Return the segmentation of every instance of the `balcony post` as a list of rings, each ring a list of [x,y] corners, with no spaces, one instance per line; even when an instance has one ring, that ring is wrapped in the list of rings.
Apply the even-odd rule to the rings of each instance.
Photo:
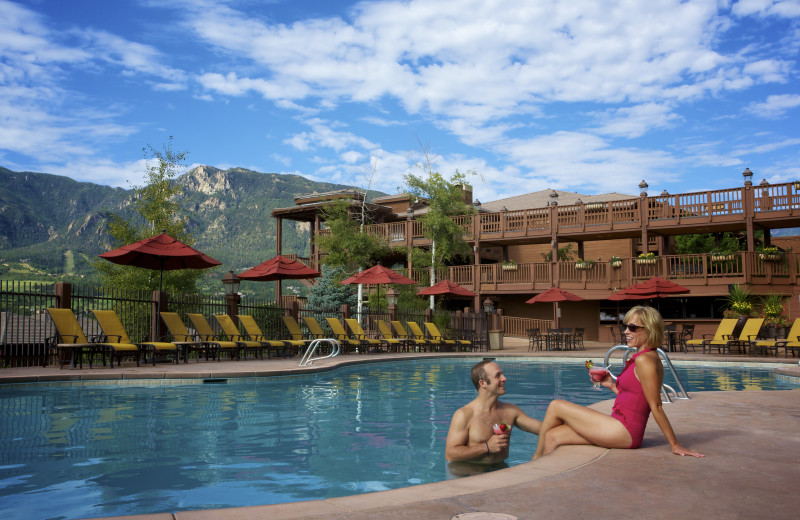
[[[648,202],[647,192],[648,184],[643,180],[639,185],[640,193],[640,223],[641,229],[642,253],[647,253],[649,250],[648,223]]]
[[[276,221],[276,255],[282,255],[282,218],[277,216]],[[275,292],[277,305],[280,306],[281,305],[282,295],[281,280],[279,279],[275,281]]]
[[[747,167],[743,173],[745,181],[742,190],[742,196],[743,210],[745,218],[747,249],[748,252],[754,252],[755,248],[754,227],[755,197],[751,179],[753,174]]]

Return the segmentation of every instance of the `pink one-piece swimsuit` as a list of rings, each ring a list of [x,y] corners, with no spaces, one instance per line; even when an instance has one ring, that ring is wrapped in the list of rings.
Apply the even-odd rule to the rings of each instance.
[[[632,440],[630,449],[640,448],[651,409],[645,397],[640,381],[636,377],[633,369],[628,370],[635,362],[635,360],[640,354],[654,350],[651,347],[633,355],[617,379],[618,394],[615,400],[611,416],[621,422],[629,432]]]

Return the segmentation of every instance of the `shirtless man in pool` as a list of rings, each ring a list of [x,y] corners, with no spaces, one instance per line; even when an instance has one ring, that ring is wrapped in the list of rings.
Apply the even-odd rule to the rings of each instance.
[[[505,394],[505,384],[507,379],[498,365],[491,360],[485,360],[473,366],[471,373],[472,381],[479,393],[474,400],[457,410],[453,415],[446,440],[445,457],[448,461],[466,461],[489,465],[501,463],[509,456],[510,432],[499,434],[494,433],[492,425],[504,423],[513,429],[515,426],[530,433],[539,434],[541,422],[526,415],[518,406],[500,401],[499,397]]]

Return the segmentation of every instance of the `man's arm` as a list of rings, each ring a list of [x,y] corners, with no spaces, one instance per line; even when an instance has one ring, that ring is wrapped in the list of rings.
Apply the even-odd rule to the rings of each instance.
[[[479,459],[487,455],[487,444],[479,444],[472,446],[468,446],[469,436],[469,414],[462,408],[455,412],[451,420],[450,426],[446,440],[445,458],[449,461],[467,461]]]
[[[532,418],[526,414],[518,406],[507,404],[513,407],[516,413],[515,418],[515,425],[522,430],[531,433],[538,435],[541,427],[541,421]]]

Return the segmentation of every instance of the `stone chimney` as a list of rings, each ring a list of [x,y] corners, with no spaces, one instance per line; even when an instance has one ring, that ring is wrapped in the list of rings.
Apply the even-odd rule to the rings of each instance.
[[[471,185],[459,183],[460,184],[456,184],[462,191],[463,195],[464,195],[463,199],[465,204],[470,205],[472,204],[472,197],[473,191]]]

